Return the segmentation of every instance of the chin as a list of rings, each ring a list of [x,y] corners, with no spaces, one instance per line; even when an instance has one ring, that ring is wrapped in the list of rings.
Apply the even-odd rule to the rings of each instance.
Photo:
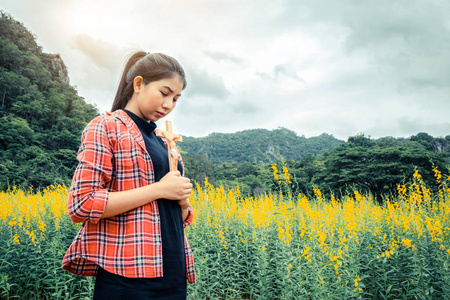
[[[147,121],[151,121],[156,122],[152,119],[155,119],[150,115],[143,115],[143,119]]]

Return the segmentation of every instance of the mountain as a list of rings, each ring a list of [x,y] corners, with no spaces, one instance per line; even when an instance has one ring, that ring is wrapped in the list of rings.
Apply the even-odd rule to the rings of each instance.
[[[316,137],[306,138],[303,136],[298,136],[295,132],[285,128],[280,127],[274,130],[256,129],[246,130],[234,133],[213,133],[203,138],[183,137],[183,143],[179,146],[184,152],[190,155],[203,156],[207,157],[213,164],[219,164],[224,162],[238,164],[246,162],[259,163],[269,163],[278,160],[300,160],[308,154],[317,155],[325,150],[329,150],[339,145],[342,141],[335,138],[331,135],[325,133]]]
[[[34,35],[21,23],[15,20],[7,13],[0,11],[0,191],[15,185],[26,188],[30,186],[43,187],[53,184],[69,184],[76,164],[76,153],[80,144],[81,133],[86,124],[98,114],[97,107],[87,103],[69,83],[68,70],[59,54],[45,54],[37,43]]]

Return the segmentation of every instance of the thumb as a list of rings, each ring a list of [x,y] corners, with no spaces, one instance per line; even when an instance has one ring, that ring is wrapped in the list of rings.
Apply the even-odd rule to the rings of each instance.
[[[181,177],[181,175],[180,171],[176,170],[176,171],[169,172],[175,176],[180,177]]]

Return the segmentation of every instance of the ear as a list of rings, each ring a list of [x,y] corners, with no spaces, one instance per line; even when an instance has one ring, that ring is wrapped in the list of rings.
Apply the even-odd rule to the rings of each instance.
[[[143,87],[143,77],[141,76],[136,76],[133,81],[134,92],[139,94],[141,90]]]

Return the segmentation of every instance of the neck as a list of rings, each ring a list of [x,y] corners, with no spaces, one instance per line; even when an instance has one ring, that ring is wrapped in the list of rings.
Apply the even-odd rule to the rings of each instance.
[[[137,105],[137,101],[134,101],[134,95],[129,101],[125,107],[126,110],[130,111],[142,119],[148,121],[144,116]]]

